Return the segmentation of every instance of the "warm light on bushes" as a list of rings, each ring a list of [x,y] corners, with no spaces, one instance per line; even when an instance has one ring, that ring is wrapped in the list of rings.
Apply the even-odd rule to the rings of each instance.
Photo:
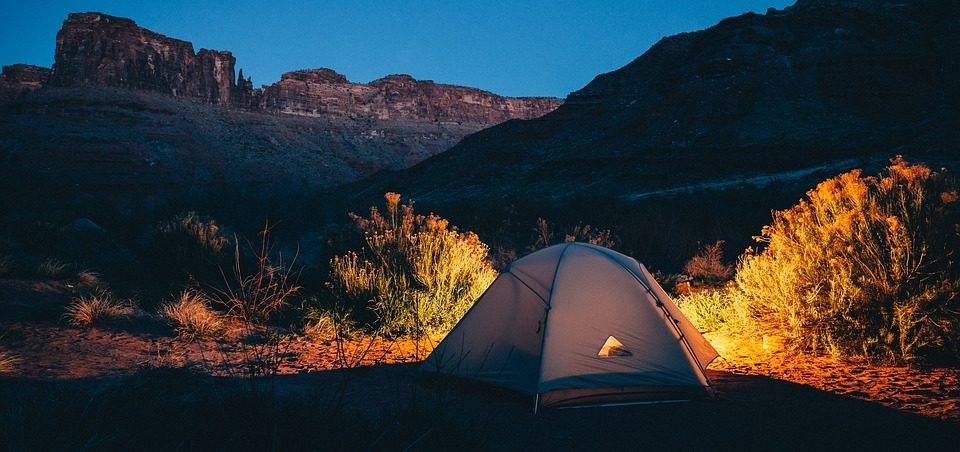
[[[957,299],[958,273],[954,253],[958,250],[956,181],[943,173],[896,158],[883,176],[863,177],[858,169],[822,182],[793,208],[774,213],[773,223],[765,227],[759,240],[765,244],[761,253],[749,252],[743,256],[736,277],[736,288],[730,295],[741,302],[741,312],[756,328],[783,335],[799,348],[828,351],[836,355],[862,354],[909,359],[926,350],[950,348],[955,354],[960,323],[960,304]]]
[[[330,260],[331,274],[330,291],[337,302],[361,314],[368,310],[374,317],[373,323],[389,335],[418,335],[446,330],[453,326],[497,276],[487,259],[488,247],[473,233],[459,231],[446,220],[435,215],[415,215],[412,204],[400,204],[400,194],[386,193],[386,217],[376,207],[372,207],[368,219],[351,213],[351,218],[364,234],[364,244],[361,250],[334,257]]]

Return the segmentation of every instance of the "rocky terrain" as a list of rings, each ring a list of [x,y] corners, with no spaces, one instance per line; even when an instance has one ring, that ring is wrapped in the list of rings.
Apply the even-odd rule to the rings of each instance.
[[[131,20],[98,13],[71,13],[58,34],[53,69],[21,65],[6,66],[0,78],[0,188],[13,218],[41,216],[70,220],[78,215],[114,220],[119,216],[148,218],[175,210],[212,208],[214,213],[242,208],[263,212],[250,203],[277,204],[276,199],[292,199],[365,177],[383,169],[402,169],[448,149],[466,135],[507,120],[533,118],[554,110],[561,100],[550,98],[506,98],[482,90],[413,79],[405,75],[391,75],[367,84],[353,83],[330,69],[301,70],[284,74],[280,82],[254,90],[252,80],[235,71],[236,61],[230,52],[204,49],[195,52],[192,44],[141,28]]]
[[[730,249],[738,253],[769,218],[770,208],[786,208],[820,180],[855,167],[876,170],[897,154],[936,165],[951,165],[960,153],[960,84],[954,75],[960,71],[957,49],[960,44],[960,4],[936,1],[855,1],[801,0],[791,7],[726,19],[709,29],[664,38],[636,60],[615,71],[597,76],[591,83],[570,95],[559,109],[532,122],[508,122],[472,135],[449,151],[409,169],[348,187],[350,192],[362,192],[357,205],[368,203],[385,190],[397,191],[418,201],[423,208],[456,214],[455,221],[493,229],[497,224],[483,226],[475,211],[494,208],[531,213],[519,223],[528,230],[538,216],[584,222],[629,225],[637,254],[689,256],[696,241],[743,238]],[[642,242],[670,243],[661,249],[642,248]]]

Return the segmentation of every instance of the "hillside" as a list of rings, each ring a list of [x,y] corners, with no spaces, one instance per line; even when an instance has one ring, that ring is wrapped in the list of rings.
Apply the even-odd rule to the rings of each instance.
[[[511,121],[470,136],[451,150],[405,171],[379,175],[347,189],[359,193],[357,205],[373,200],[385,190],[397,191],[416,200],[424,208],[453,213],[461,222],[489,229],[500,227],[479,218],[494,209],[525,212],[517,231],[528,230],[537,216],[627,228],[631,250],[678,259],[690,253],[697,242],[722,238],[737,240],[734,252],[769,218],[769,209],[787,207],[818,181],[854,167],[876,170],[897,154],[939,165],[955,162],[960,141],[960,84],[955,76],[960,67],[956,49],[960,43],[960,4],[935,1],[801,1],[789,8],[729,18],[708,29],[664,38],[636,60],[613,72],[600,75],[582,89],[571,94],[557,111],[532,121]],[[649,250],[648,240],[655,239],[665,249]]]
[[[406,75],[392,75],[367,83],[354,83],[329,68],[286,72],[278,82],[258,88],[238,71],[232,52],[203,49],[195,52],[192,44],[139,27],[133,20],[96,13],[70,14],[57,36],[53,69],[22,65],[6,66],[0,76],[0,185],[9,206],[6,215],[53,217],[68,220],[76,216],[127,217],[154,216],[155,210],[212,207],[222,210],[230,205],[315,194],[322,189],[360,179],[382,169],[402,169],[449,148],[466,135],[513,118],[529,119],[553,110],[561,101],[551,98],[508,98],[477,89],[418,80]]]

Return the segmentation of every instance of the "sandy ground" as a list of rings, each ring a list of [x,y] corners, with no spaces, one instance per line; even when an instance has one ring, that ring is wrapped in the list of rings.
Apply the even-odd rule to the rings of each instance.
[[[636,431],[652,436],[651,444],[682,449],[713,445],[717,448],[802,449],[812,448],[845,449],[898,444],[908,447],[960,440],[960,368],[924,368],[877,365],[864,361],[838,361],[826,356],[808,356],[764,351],[758,342],[733,342],[726,338],[708,336],[723,356],[707,370],[718,395],[716,399],[675,404],[545,411],[533,418],[532,401],[508,392],[457,384],[444,390],[441,399],[484,438],[495,441],[496,449],[579,449],[587,445],[613,449],[636,443]],[[0,281],[0,347],[21,358],[12,376],[29,380],[85,380],[123,376],[150,367],[189,367],[220,376],[244,376],[243,366],[257,351],[279,359],[278,382],[291,391],[311,391],[350,372],[351,395],[359,398],[356,406],[374,411],[423,385],[414,363],[429,352],[435,340],[405,341],[358,339],[338,345],[334,340],[295,338],[276,347],[241,342],[242,330],[233,330],[224,340],[187,342],[176,338],[160,320],[145,314],[114,326],[70,329],[58,318],[71,290],[67,286],[46,282]],[[804,443],[766,444],[774,438],[790,439],[790,435],[805,435]],[[705,423],[711,441],[696,438],[699,423]]]

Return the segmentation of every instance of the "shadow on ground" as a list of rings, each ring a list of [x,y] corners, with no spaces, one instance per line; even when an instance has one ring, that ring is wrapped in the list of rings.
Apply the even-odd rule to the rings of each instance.
[[[470,382],[418,375],[416,364],[400,364],[283,376],[257,381],[209,377],[178,369],[148,369],[131,376],[98,379],[44,380],[13,378],[0,379],[2,443],[11,450],[358,450],[451,450],[800,450],[929,449],[956,445],[960,425],[886,408],[877,404],[765,377],[709,371],[719,397],[680,403],[541,411],[535,415],[531,398]]]

